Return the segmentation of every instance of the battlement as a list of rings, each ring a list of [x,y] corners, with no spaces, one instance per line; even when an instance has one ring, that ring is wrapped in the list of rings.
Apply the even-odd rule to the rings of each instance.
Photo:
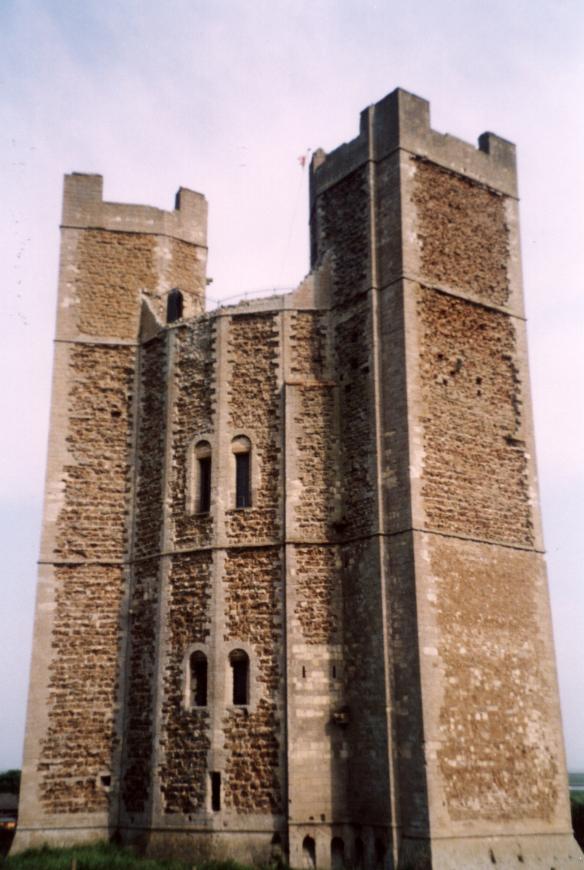
[[[73,173],[65,176],[62,218],[62,227],[102,229],[116,232],[127,232],[167,236],[202,247],[207,246],[207,202],[204,195],[182,187],[176,192],[175,209],[171,212],[149,206],[109,202],[103,200],[103,176],[95,174]]]
[[[314,154],[311,166],[311,205],[317,195],[332,186],[369,160],[379,162],[398,149],[404,150],[473,179],[509,196],[517,197],[516,159],[514,144],[490,132],[482,133],[478,139],[478,147],[450,135],[433,130],[430,125],[430,105],[428,101],[399,88],[361,112],[359,134],[355,139],[341,145],[329,154],[319,148]]]

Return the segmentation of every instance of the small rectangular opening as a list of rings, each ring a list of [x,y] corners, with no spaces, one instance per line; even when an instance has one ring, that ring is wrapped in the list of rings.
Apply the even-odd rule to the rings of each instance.
[[[211,772],[211,807],[214,812],[220,811],[221,807],[221,774],[218,772]]]

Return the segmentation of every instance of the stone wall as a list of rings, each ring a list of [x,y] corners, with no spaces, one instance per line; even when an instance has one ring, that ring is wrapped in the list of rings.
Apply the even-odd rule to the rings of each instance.
[[[163,513],[166,417],[167,337],[162,335],[145,343],[140,350],[139,384],[140,396],[137,441],[137,474],[134,513],[134,554],[137,559],[160,553]]]
[[[328,250],[332,253],[333,283],[332,304],[336,306],[344,306],[369,288],[369,267],[368,254],[370,246],[369,227],[369,207],[367,167],[362,167],[341,180],[327,191],[319,202],[319,226],[318,255],[320,261]]]
[[[509,238],[505,215],[505,197],[495,191],[425,160],[413,159],[415,167],[415,186],[413,201],[416,211],[417,240],[420,250],[422,272],[430,284],[459,288],[482,301],[501,306],[505,305],[509,298],[508,264],[509,252]]]
[[[103,775],[112,775],[112,759],[118,740],[115,732],[114,711],[119,698],[118,659],[120,648],[120,629],[119,614],[123,588],[123,572],[119,567],[99,565],[70,565],[57,568],[55,574],[57,585],[55,618],[52,637],[53,658],[49,670],[48,697],[48,728],[42,740],[38,767],[40,800],[46,813],[85,813],[108,809],[108,790],[99,779]]]
[[[358,824],[387,824],[388,778],[388,744],[384,673],[385,663],[383,636],[383,621],[384,613],[379,580],[379,554],[377,538],[373,537],[342,546],[343,618],[343,671],[346,702],[349,709],[350,725],[347,731],[347,740],[350,747],[348,804],[352,819]]]
[[[163,675],[163,686],[161,742],[160,783],[164,813],[199,813],[205,806],[207,768],[207,752],[210,746],[209,733],[209,712],[207,708],[192,708],[185,696],[186,674],[189,650],[196,643],[204,644],[208,640],[210,632],[210,615],[212,550],[202,551],[173,557],[168,577],[168,605],[166,617],[168,643]]]
[[[340,460],[339,473],[341,485],[342,514],[340,520],[343,537],[357,537],[369,534],[375,529],[376,507],[375,466],[374,455],[374,420],[371,390],[371,314],[369,304],[366,300],[350,309],[346,316],[335,324],[336,369],[339,389],[340,437]]]
[[[427,522],[432,528],[486,540],[501,541],[529,546],[534,543],[531,513],[525,437],[523,430],[522,385],[519,372],[514,321],[507,316],[464,301],[421,290],[418,303],[420,326],[420,373],[423,407],[424,448],[422,487]]]
[[[128,546],[127,516],[130,488],[128,457],[132,420],[131,411],[134,351],[131,347],[109,347],[81,344],[72,346],[68,354],[66,431],[67,459],[61,470],[62,497],[56,524],[54,555],[61,564],[55,567],[55,608],[47,691],[47,730],[42,738],[38,764],[39,794],[46,813],[84,813],[107,809],[109,783],[102,784],[100,777],[112,775],[113,755],[119,744],[114,716],[119,699],[119,657],[121,646],[121,609],[125,577],[121,564]]]
[[[155,683],[154,679],[157,657],[157,624],[161,578],[159,558],[139,560],[134,566],[129,611],[129,635],[127,675],[128,685],[126,700],[124,761],[122,785],[122,796],[125,809],[131,820],[134,815],[145,813],[151,795],[154,730]]]
[[[428,541],[439,634],[438,653],[444,688],[439,717],[440,744],[437,757],[450,817],[459,821],[481,819],[501,822],[525,819],[551,821],[556,810],[560,785],[555,738],[549,716],[552,689],[546,670],[547,642],[542,633],[541,597],[543,580],[539,554],[438,537]]]
[[[279,549],[262,548],[227,550],[224,571],[225,605],[225,642],[234,646],[243,641],[251,645],[253,652],[252,670],[257,673],[258,703],[254,710],[232,708],[224,715],[223,724],[227,757],[224,789],[226,806],[236,809],[240,813],[280,813],[283,808],[282,708],[283,699],[281,645],[282,641],[282,569]]]
[[[296,546],[295,550],[296,600],[294,613],[299,625],[303,642],[310,644],[324,644],[339,643],[341,639],[341,631],[340,592],[342,587],[340,570],[341,566],[336,547],[310,546]]]
[[[127,515],[130,481],[128,458],[132,420],[130,411],[133,386],[134,349],[80,344],[71,348],[69,359],[68,417],[66,441],[68,450],[68,460],[62,471],[63,499],[57,520],[55,555],[60,560],[121,560],[125,556],[127,544]]]
[[[175,398],[173,410],[172,439],[171,513],[174,529],[174,543],[178,548],[206,546],[213,540],[213,513],[196,514],[196,495],[194,491],[194,448],[197,441],[203,438],[207,440],[214,432],[213,414],[215,397],[215,325],[212,320],[202,319],[175,330],[174,361],[175,383]],[[217,456],[213,462],[213,473],[217,476]]]
[[[281,401],[278,381],[279,357],[279,335],[277,318],[272,314],[252,314],[234,317],[230,323],[227,356],[231,374],[226,385],[229,417],[228,424],[233,437],[242,434],[251,439],[252,489],[252,507],[248,510],[227,509],[226,514],[226,529],[230,543],[249,543],[277,537],[281,529]]]
[[[142,288],[155,289],[157,281],[153,263],[156,241],[153,236],[130,233],[110,233],[95,229],[80,233],[77,249],[78,271],[76,275],[74,287],[79,300],[79,332],[89,335],[110,336],[125,339],[134,339],[137,333],[139,312],[139,295]]]
[[[327,321],[321,312],[315,311],[296,311],[291,315],[290,334],[290,374],[293,379],[302,378],[319,379],[324,376],[327,359]]]
[[[338,440],[336,436],[336,401],[332,385],[308,384],[299,386],[295,418],[297,436],[296,441],[296,456],[298,479],[293,483],[300,486],[294,519],[296,533],[305,539],[325,541],[334,539],[339,519],[339,498],[341,486],[337,474]]]

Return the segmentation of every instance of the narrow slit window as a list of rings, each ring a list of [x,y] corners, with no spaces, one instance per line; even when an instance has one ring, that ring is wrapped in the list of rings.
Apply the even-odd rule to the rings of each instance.
[[[244,706],[249,704],[249,659],[246,653],[242,650],[235,650],[229,655],[229,660],[232,671],[232,703],[236,706]]]
[[[221,810],[221,774],[218,772],[211,772],[211,805],[212,811],[217,812]]]
[[[196,472],[196,513],[209,513],[211,506],[211,491],[212,469],[211,447],[208,441],[200,441],[195,448]]]
[[[181,319],[183,315],[183,296],[180,290],[176,288],[170,291],[167,298],[167,323],[172,323]]]
[[[249,507],[251,503],[249,482],[250,476],[250,457],[249,453],[240,453],[236,455],[236,508],[242,508]]]
[[[239,436],[232,441],[232,448],[235,459],[235,483],[236,495],[235,502],[236,508],[246,508],[251,506],[251,442],[244,436]]]
[[[199,513],[206,513],[210,511],[211,493],[211,456],[198,458],[199,468],[199,486],[198,501]]]
[[[191,707],[203,707],[207,706],[207,690],[208,674],[207,659],[204,653],[197,651],[190,656],[190,679]]]

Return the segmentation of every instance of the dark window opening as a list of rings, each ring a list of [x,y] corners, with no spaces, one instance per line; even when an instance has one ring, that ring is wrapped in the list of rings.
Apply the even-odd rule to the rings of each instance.
[[[312,837],[306,836],[303,841],[303,845],[302,847],[304,863],[305,867],[310,868],[316,868],[316,856],[315,841]]]
[[[181,319],[183,315],[183,296],[180,290],[176,289],[171,290],[167,298],[167,323],[172,323]]]
[[[332,870],[344,870],[345,865],[344,856],[344,844],[342,838],[334,837],[331,842],[331,866]]]
[[[211,444],[207,441],[203,440],[197,443],[194,448],[193,486],[192,509],[197,513],[209,513],[211,505],[212,454]]]
[[[207,660],[205,654],[199,651],[195,651],[190,658],[190,675],[191,707],[203,707],[207,705]]]
[[[232,670],[232,705],[241,706],[249,704],[249,659],[246,653],[241,650],[235,650],[230,655],[229,659]]]
[[[363,870],[365,863],[365,852],[363,840],[358,836],[355,841],[355,866],[356,870]]]
[[[211,499],[211,456],[206,456],[198,459],[199,467],[199,481],[198,504],[198,513],[207,513],[210,511]]]
[[[377,870],[383,870],[385,863],[385,856],[386,850],[384,842],[379,839],[375,839],[375,854],[376,866]]]
[[[332,667],[332,675],[333,679],[336,679],[337,673],[336,667],[334,664]]]
[[[221,807],[221,774],[218,772],[211,772],[211,807],[214,812],[220,811]]]
[[[236,465],[236,508],[245,508],[251,506],[250,479],[250,452],[235,453]]]
[[[100,780],[102,787],[107,788],[111,787],[111,775],[100,775]]]
[[[306,669],[304,665],[302,668],[302,677],[305,678],[306,678]]]

